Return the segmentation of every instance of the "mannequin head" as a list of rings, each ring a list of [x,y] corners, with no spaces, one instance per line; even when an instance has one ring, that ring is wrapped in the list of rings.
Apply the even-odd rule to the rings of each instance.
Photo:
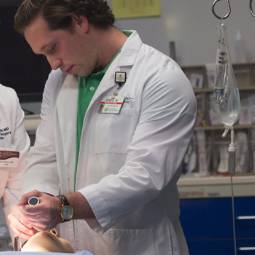
[[[43,232],[39,232],[34,235],[25,243],[21,249],[21,251],[32,252],[59,252],[70,253],[74,253],[74,251],[72,247],[68,241],[64,239],[57,236],[55,232],[41,231]]]

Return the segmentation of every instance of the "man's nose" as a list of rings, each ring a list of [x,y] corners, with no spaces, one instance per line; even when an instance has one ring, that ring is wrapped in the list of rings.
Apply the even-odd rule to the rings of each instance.
[[[62,63],[63,62],[59,59],[55,59],[57,58],[53,59],[48,57],[47,60],[48,61],[50,65],[52,70],[55,70],[61,67]]]

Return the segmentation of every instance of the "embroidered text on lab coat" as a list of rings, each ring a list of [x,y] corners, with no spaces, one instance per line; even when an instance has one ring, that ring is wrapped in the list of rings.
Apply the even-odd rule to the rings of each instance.
[[[0,140],[3,140],[7,135],[11,135],[11,132],[9,127],[4,127],[6,128],[0,128]]]

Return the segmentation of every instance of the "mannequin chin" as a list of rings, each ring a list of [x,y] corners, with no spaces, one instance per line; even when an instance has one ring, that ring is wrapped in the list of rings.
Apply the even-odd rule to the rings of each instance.
[[[43,232],[39,232],[34,235],[25,243],[21,249],[21,251],[32,252],[58,252],[69,253],[73,253],[75,252],[69,242],[66,240],[57,236],[55,232],[41,231]]]

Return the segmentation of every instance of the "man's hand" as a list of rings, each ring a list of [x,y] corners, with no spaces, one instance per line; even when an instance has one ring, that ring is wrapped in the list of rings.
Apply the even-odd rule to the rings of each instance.
[[[22,239],[25,240],[29,239],[32,236],[38,231],[36,230],[35,230],[29,222],[27,222],[23,215],[21,210],[21,206],[17,206],[19,205],[12,207],[11,213],[8,216],[8,220],[9,226],[13,232],[15,237],[16,236],[17,236]]]
[[[36,191],[29,192],[23,195],[20,200],[19,204],[15,208],[15,209],[8,217],[9,223],[15,234],[21,238],[26,240],[38,231],[48,230],[54,227],[61,222],[60,213],[60,208],[61,204],[58,198],[49,194],[41,192],[34,190]],[[29,205],[27,200],[31,197],[36,197],[39,199],[39,203],[35,205]]]

